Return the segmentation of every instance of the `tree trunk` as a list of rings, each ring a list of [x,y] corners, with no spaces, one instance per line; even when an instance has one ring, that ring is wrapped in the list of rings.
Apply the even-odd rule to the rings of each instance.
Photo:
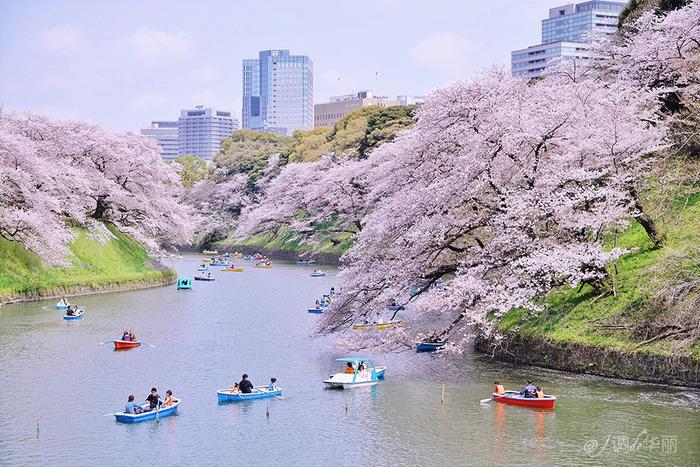
[[[639,213],[635,218],[640,224],[643,227],[649,238],[654,244],[656,248],[662,248],[664,241],[664,236],[658,229],[654,220],[645,212],[642,204],[636,189],[631,188],[630,193],[634,202],[635,208]]]
[[[105,213],[109,207],[107,201],[107,197],[101,194],[97,199],[96,207],[92,215],[93,219],[103,219]]]

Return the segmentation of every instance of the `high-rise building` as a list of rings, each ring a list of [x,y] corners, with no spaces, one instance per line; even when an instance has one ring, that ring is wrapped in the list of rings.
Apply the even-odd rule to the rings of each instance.
[[[161,157],[164,159],[173,159],[177,157],[179,149],[178,134],[178,121],[152,121],[150,127],[140,130],[140,134],[156,141],[161,146]]]
[[[211,159],[220,150],[220,143],[222,139],[230,136],[238,127],[238,120],[232,117],[231,112],[217,110],[213,108],[205,108],[201,105],[192,110],[182,110],[178,123],[179,155],[196,155],[206,159]]]
[[[622,1],[606,1],[593,0],[576,4],[568,4],[550,9],[548,18],[542,20],[541,44],[518,50],[511,51],[511,67],[512,75],[529,78],[537,78],[545,75],[548,68],[556,64],[559,60],[586,59],[590,57],[586,43],[586,33],[610,35],[616,33],[618,17],[626,2]]]
[[[356,93],[340,96],[335,96],[331,97],[329,102],[317,104],[314,105],[314,128],[327,127],[331,127],[339,120],[352,111],[361,108],[371,106],[376,106],[387,107],[399,105],[399,101],[380,96],[374,96],[373,91],[361,91]]]
[[[290,55],[289,50],[268,50],[259,52],[259,59],[243,59],[242,106],[242,127],[285,135],[290,135],[296,130],[311,130],[314,126],[313,85],[313,64],[307,55]]]

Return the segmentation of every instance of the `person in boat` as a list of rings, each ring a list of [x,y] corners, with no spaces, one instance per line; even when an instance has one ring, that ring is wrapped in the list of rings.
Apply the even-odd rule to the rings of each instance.
[[[121,339],[123,341],[131,341],[131,336],[129,332],[128,331],[124,331],[123,335]]]
[[[133,394],[128,396],[128,401],[125,407],[125,413],[130,414],[138,414],[143,412],[143,409],[137,404],[134,401],[135,398]]]
[[[355,373],[355,369],[353,363],[348,361],[346,367],[344,371],[347,374],[353,374]]]
[[[211,272],[208,272],[207,274],[207,278],[211,278]]]
[[[503,385],[502,385],[500,381],[496,380],[497,381],[494,381],[495,388],[494,392],[497,394],[505,394],[505,389]]]
[[[240,394],[239,383],[236,382],[230,389],[230,393],[233,394]]]
[[[253,384],[251,382],[248,378],[248,374],[242,374],[242,379],[238,384],[240,392],[244,394],[248,394],[251,393],[254,388]]]
[[[77,311],[76,307],[69,305],[67,308],[66,315],[69,316],[75,316]]]
[[[336,294],[335,288],[333,287],[331,287],[330,292],[329,291],[330,295],[331,296],[335,296]]]
[[[62,297],[59,301],[59,305],[64,306],[69,305],[69,304],[68,300],[64,297]]]
[[[365,370],[366,368],[364,361],[361,361],[358,367],[358,372],[361,372]]]
[[[276,378],[272,377],[268,386],[268,390],[270,391],[274,391],[277,389],[276,382],[277,382]]]
[[[321,304],[321,302],[317,299],[315,302],[315,308],[318,309],[320,308]]]
[[[164,403],[164,405],[167,407],[171,407],[175,402],[175,398],[174,400],[173,394],[171,390],[167,390],[166,393],[166,397]]]
[[[536,396],[536,392],[537,388],[536,387],[532,382],[531,380],[527,380],[527,384],[524,388],[520,393],[521,396],[528,398],[535,398]]]
[[[544,393],[540,386],[536,387],[536,397],[539,398],[544,398]]]
[[[151,411],[155,409],[162,404],[162,401],[159,396],[155,387],[153,387],[150,393],[146,399],[147,402],[149,402],[149,406],[148,411]]]
[[[129,331],[129,335],[130,339],[132,342],[136,342],[138,340],[136,335],[130,329]]]

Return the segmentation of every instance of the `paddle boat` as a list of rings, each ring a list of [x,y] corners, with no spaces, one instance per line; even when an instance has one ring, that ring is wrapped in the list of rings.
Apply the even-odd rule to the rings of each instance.
[[[243,260],[250,261],[252,261],[256,259],[251,255],[247,255],[243,257]]]
[[[308,313],[317,314],[323,314],[324,312],[320,307],[318,308],[312,308],[308,309]]]
[[[317,263],[315,260],[311,259],[308,260],[300,259],[296,261],[296,264],[303,265],[315,264]]]
[[[187,277],[179,277],[177,281],[177,289],[180,290],[191,289],[192,287],[192,282],[191,278]]]
[[[74,314],[73,315],[65,314],[63,317],[64,320],[77,320],[82,319],[85,311],[83,308],[78,307]]]
[[[124,412],[117,412],[113,414],[117,422],[124,423],[136,423],[170,416],[176,414],[178,407],[181,402],[181,399],[176,399],[171,407],[166,407],[162,405],[156,409],[137,414],[131,414]],[[150,404],[146,403],[140,406],[144,409],[148,408]]]
[[[372,323],[358,324],[353,325],[353,329],[358,330],[383,330],[392,328],[403,321],[401,320],[392,320],[387,322],[380,321]]]
[[[262,399],[266,398],[279,397],[282,395],[282,388],[275,388],[274,390],[270,390],[267,386],[256,386],[251,393],[241,393],[239,392],[233,393],[228,389],[222,389],[217,391],[217,398],[220,403],[229,402],[241,402],[251,400]]]
[[[510,390],[503,393],[505,394],[492,393],[492,399],[497,402],[520,406],[540,408],[549,409],[553,409],[556,401],[556,396],[550,395],[546,395],[542,398],[528,398],[521,396],[519,392]]]
[[[218,261],[210,263],[211,266],[221,267],[225,267],[230,266],[230,263],[229,263],[225,261]]]
[[[210,263],[214,262],[214,259],[212,258],[203,258],[201,261],[204,263]]]
[[[241,267],[230,266],[221,270],[223,272],[243,272],[245,268]]]
[[[271,266],[273,265],[269,264],[260,263],[255,265],[255,268],[270,269],[273,267]]]
[[[228,252],[224,252],[221,256],[223,258],[228,258],[232,255]]]
[[[199,281],[214,281],[216,280],[215,277],[200,276],[196,276],[195,275],[194,280]]]
[[[315,270],[309,275],[312,277],[322,277],[326,275],[325,271]]]
[[[68,309],[68,307],[70,304],[67,300],[61,299],[56,305],[56,309],[60,311],[64,311]]]
[[[141,346],[141,342],[139,341],[131,341],[119,340],[115,340],[114,343],[114,349],[117,350],[122,350],[134,348]]]
[[[209,255],[217,255],[218,253],[218,251],[216,250],[204,250],[203,249],[202,254]]]
[[[336,359],[327,379],[322,382],[332,388],[351,388],[374,385],[379,383],[379,379],[383,378],[385,370],[384,366],[376,367],[371,359],[364,358],[341,358]],[[347,363],[351,363],[354,370],[352,373],[346,371],[350,368]],[[365,369],[359,370],[361,364],[364,364]]]
[[[442,348],[446,345],[446,342],[421,342],[416,345],[416,352],[420,353],[427,352],[433,352],[438,350]]]

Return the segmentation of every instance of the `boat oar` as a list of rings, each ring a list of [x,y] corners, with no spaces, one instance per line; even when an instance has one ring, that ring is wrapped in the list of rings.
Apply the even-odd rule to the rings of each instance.
[[[484,399],[480,400],[480,404],[484,404],[492,401],[492,399],[490,398],[486,398],[488,399]]]
[[[140,341],[141,345],[149,346],[150,347],[155,348],[156,346],[152,344],[147,343],[143,341]]]
[[[109,343],[113,343],[117,341],[112,340],[110,341],[100,342],[99,345],[102,346]]]

